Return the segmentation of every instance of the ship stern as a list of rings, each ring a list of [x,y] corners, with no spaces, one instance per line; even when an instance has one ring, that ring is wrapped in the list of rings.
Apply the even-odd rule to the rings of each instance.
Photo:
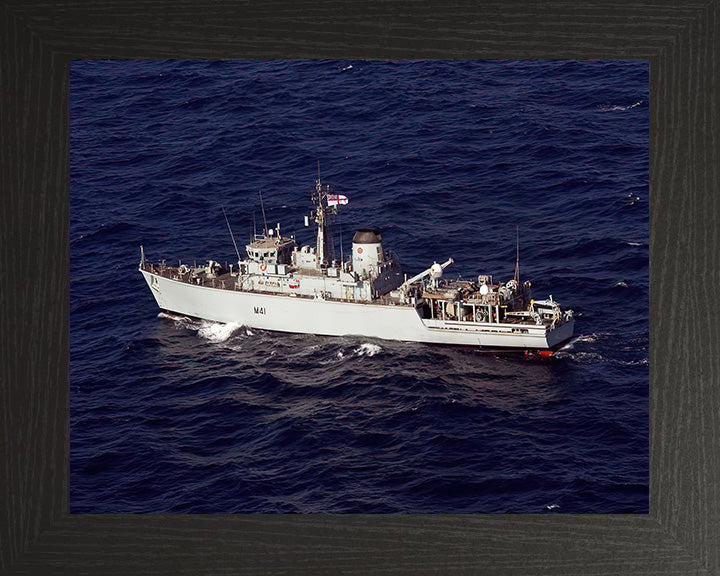
[[[574,320],[572,318],[557,327],[548,331],[546,336],[547,340],[548,348],[555,349],[572,338],[574,331]]]

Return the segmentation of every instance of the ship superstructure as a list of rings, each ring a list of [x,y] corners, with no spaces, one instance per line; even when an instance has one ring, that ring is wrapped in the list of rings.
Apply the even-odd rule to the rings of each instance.
[[[139,267],[161,309],[170,313],[276,331],[334,336],[354,335],[404,341],[534,350],[550,350],[571,337],[574,326],[573,311],[563,309],[552,298],[533,300],[530,294],[530,282],[520,282],[517,262],[514,277],[506,282],[494,282],[491,275],[479,275],[475,281],[443,279],[443,271],[453,260],[437,263],[409,279],[404,276],[397,255],[384,249],[380,232],[369,227],[354,232],[351,257],[336,259],[330,226],[340,206],[348,202],[345,197],[331,192],[318,178],[312,198],[316,209],[304,219],[307,226],[311,220],[318,226],[315,246],[300,246],[293,237],[282,236],[279,223],[274,230],[266,227],[246,245],[246,257],[225,268],[212,259],[202,266],[151,264],[146,261],[142,247]]]

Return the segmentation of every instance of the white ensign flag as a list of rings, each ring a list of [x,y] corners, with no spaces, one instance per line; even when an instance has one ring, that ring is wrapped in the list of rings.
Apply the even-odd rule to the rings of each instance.
[[[332,206],[342,204],[340,205],[348,204],[348,198],[343,195],[331,194],[327,195],[327,196],[327,202],[328,206]]]

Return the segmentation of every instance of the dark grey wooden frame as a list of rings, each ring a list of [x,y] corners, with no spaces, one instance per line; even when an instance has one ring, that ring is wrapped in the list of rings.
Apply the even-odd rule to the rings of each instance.
[[[715,294],[720,282],[718,223],[720,43],[720,0],[682,2],[612,0],[486,3],[457,0],[437,6],[427,1],[217,1],[204,5],[196,0],[155,1],[39,2],[13,0],[0,3],[0,256],[0,572],[11,574],[296,574],[378,573],[519,574],[720,574],[720,352]],[[69,61],[73,58],[238,57],[648,58],[651,72],[650,151],[651,196],[650,513],[646,515],[442,515],[334,516],[248,515],[178,516],[128,515],[68,515],[69,281]]]

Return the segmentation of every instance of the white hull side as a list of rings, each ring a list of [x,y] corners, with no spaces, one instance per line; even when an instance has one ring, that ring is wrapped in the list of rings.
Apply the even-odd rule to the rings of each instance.
[[[507,324],[486,324],[463,322],[447,322],[443,324],[452,329],[440,328],[441,322],[421,319],[413,307],[341,302],[208,288],[166,278],[141,270],[160,308],[175,313],[225,323],[235,323],[250,327],[285,332],[337,336],[357,335],[382,339],[427,343],[506,348],[547,349],[569,338],[573,331],[572,321],[549,333],[541,326],[522,326],[528,329],[528,334],[511,333],[512,329],[519,326]]]

